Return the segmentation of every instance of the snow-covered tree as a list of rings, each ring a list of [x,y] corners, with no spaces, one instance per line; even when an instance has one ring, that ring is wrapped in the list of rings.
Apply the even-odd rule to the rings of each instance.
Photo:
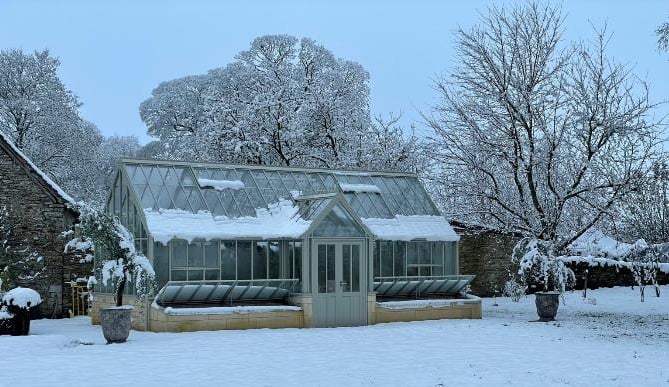
[[[357,140],[356,156],[354,166],[362,169],[386,171],[394,171],[415,172],[420,169],[422,159],[420,155],[421,141],[412,133],[409,137],[405,137],[404,131],[399,124],[402,115],[391,114],[386,117],[379,115],[375,117],[368,130],[357,133]]]
[[[334,57],[331,52],[309,39],[300,39],[285,35],[269,35],[255,39],[248,50],[240,52],[233,63],[210,71],[204,75],[190,76],[162,83],[152,92],[152,96],[141,104],[140,113],[150,135],[159,138],[160,146],[152,145],[152,152],[162,158],[197,159],[269,165],[336,167],[374,166],[407,168],[403,163],[412,158],[405,154],[414,142],[404,139],[394,120],[385,128],[372,124],[369,111],[369,75],[359,64]],[[369,151],[373,145],[398,147],[377,157],[379,150]]]
[[[94,162],[86,175],[82,174],[81,178],[77,181],[82,184],[90,180],[90,184],[82,187],[83,194],[82,196],[89,204],[100,207],[104,205],[106,201],[110,191],[117,165],[121,157],[136,157],[141,147],[136,136],[111,136],[104,139],[96,149]]]
[[[96,152],[102,141],[102,137],[95,125],[82,119],[79,115],[79,108],[81,104],[75,95],[62,83],[57,74],[59,60],[51,56],[48,51],[37,51],[31,54],[18,50],[0,51],[0,130],[8,136],[40,169],[49,174],[51,178],[74,197],[86,197],[89,183],[82,181],[96,161]]]
[[[441,194],[443,208],[460,219],[523,233],[538,240],[554,241],[557,254],[588,229],[606,217],[619,202],[642,182],[658,149],[658,123],[650,116],[653,106],[649,101],[647,84],[635,77],[627,66],[613,62],[606,55],[607,34],[603,30],[592,43],[568,43],[563,40],[563,17],[560,8],[551,4],[527,3],[502,9],[493,6],[478,25],[469,30],[460,29],[456,34],[457,64],[450,76],[435,82],[442,100],[425,119],[433,131],[428,149],[435,177],[432,186]]]

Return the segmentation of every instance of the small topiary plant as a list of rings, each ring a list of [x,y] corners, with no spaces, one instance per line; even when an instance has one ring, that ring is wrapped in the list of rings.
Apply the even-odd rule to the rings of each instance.
[[[89,287],[100,280],[106,286],[110,280],[115,281],[116,307],[123,306],[123,295],[127,284],[133,281],[138,299],[142,299],[152,292],[155,273],[148,259],[136,251],[133,236],[120,222],[116,216],[96,209],[79,202],[76,207],[80,214],[79,230],[82,236],[71,241],[72,244],[79,240],[92,241],[93,248],[95,253],[95,268],[98,279],[93,278],[89,279]]]

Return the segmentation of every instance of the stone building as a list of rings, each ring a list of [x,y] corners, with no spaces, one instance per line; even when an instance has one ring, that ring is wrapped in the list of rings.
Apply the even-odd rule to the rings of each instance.
[[[74,201],[38,168],[16,147],[10,139],[0,132],[0,206],[7,209],[12,230],[8,245],[24,247],[42,257],[45,268],[42,276],[29,283],[21,284],[37,290],[41,294],[43,301],[40,314],[44,317],[65,317],[71,306],[70,286],[65,283],[89,275],[93,264],[85,261],[80,253],[64,253],[66,240],[62,233],[72,229],[77,220],[77,213],[68,206]]]

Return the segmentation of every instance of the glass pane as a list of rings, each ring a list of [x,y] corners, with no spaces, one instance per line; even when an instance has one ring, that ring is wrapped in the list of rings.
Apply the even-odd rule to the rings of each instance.
[[[342,276],[342,292],[351,292],[351,245],[345,243],[342,247],[342,267],[343,265],[342,271],[343,275]]]
[[[327,264],[326,245],[321,244],[317,246],[318,270],[317,268],[318,274],[318,293],[326,293],[327,289],[327,274],[326,272],[327,268]]]
[[[248,241],[238,241],[237,246],[237,280],[247,280],[251,279],[251,268],[252,262],[251,258],[252,248],[252,242]]]
[[[313,236],[332,237],[339,237],[350,236],[355,237],[364,236],[364,231],[360,228],[352,217],[348,215],[341,205],[336,205],[329,214],[328,213],[325,217],[314,231]]]
[[[261,208],[265,208],[268,206],[267,205],[262,196],[259,189],[253,188],[245,188],[246,191],[249,196],[249,198],[254,209]]]
[[[269,263],[268,278],[277,279],[282,278],[281,273],[281,246],[280,242],[276,241],[271,241],[269,244]]]
[[[444,269],[443,264],[444,262],[443,258],[444,248],[444,242],[432,242],[432,275],[444,275]]]
[[[173,240],[169,242],[171,249],[171,268],[187,267],[187,242],[184,240]]]
[[[374,245],[373,252],[373,276],[375,277],[379,277],[380,275],[380,245],[380,241],[376,241]]]
[[[299,191],[300,189],[292,174],[289,172],[283,171],[279,171],[278,173],[282,181],[282,182],[289,191]]]
[[[393,276],[393,242],[385,241],[381,241],[381,252],[380,250],[381,257],[381,277],[388,277]]]
[[[267,275],[268,243],[267,241],[258,241],[256,243],[255,252],[253,258],[253,279],[266,279]]]
[[[302,261],[302,242],[294,242],[294,267],[293,278],[301,279]]]
[[[222,241],[220,245],[221,253],[221,279],[226,280],[236,280],[236,245],[235,241]]]
[[[335,264],[335,244],[328,244],[327,247],[327,293],[333,293],[336,291]]]
[[[427,265],[431,264],[430,243],[428,242],[417,242],[418,253],[419,257],[419,263],[423,265]]]
[[[256,182],[258,187],[262,189],[265,188],[270,188],[270,184],[262,170],[252,170],[252,175]]]
[[[203,267],[203,247],[202,242],[191,242],[188,247],[188,267]]]
[[[219,278],[219,270],[206,270],[205,273],[205,280],[218,280]]]
[[[335,275],[335,244],[319,244],[317,248],[318,266],[318,293],[334,293],[336,288]]]
[[[174,281],[185,281],[187,278],[187,271],[185,270],[172,270],[171,273],[171,280]]]
[[[406,276],[406,242],[402,241],[395,241],[394,260],[394,276]]]
[[[159,242],[154,242],[153,253],[153,267],[156,274],[155,280],[158,290],[162,288],[166,283],[169,279],[169,264],[168,260],[169,256],[169,252],[168,247]]]
[[[204,279],[203,272],[202,270],[188,270],[188,280],[191,281],[200,281]]]
[[[354,292],[359,292],[360,290],[360,245],[352,245],[352,261],[351,290]]]
[[[418,254],[417,249],[416,242],[407,242],[407,276],[417,276],[418,274],[417,263],[418,265]]]
[[[444,274],[450,275],[454,275],[458,274],[457,271],[457,265],[456,242],[446,242],[445,259],[445,267],[446,273]]]
[[[169,188],[172,190],[171,193],[174,200],[174,204],[175,208],[181,209],[185,209],[189,210],[191,209],[189,205],[187,204],[186,200],[186,196],[183,190],[179,189],[181,188],[173,187],[175,188]]]
[[[322,181],[317,174],[314,174],[310,173],[307,175],[312,186],[316,192],[321,192],[325,191],[325,187],[322,182]]]
[[[217,241],[211,241],[209,242],[203,242],[204,250],[204,266],[210,268],[218,268],[219,266],[218,257],[218,253],[219,249]]]

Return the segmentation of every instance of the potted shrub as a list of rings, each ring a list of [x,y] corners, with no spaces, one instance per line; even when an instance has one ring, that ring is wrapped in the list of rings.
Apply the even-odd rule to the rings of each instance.
[[[132,306],[123,304],[124,293],[131,280],[135,287],[137,299],[141,300],[153,290],[154,271],[148,259],[136,251],[133,236],[120,222],[116,216],[92,208],[80,203],[77,207],[80,214],[80,231],[83,237],[72,239],[71,244],[83,240],[92,241],[95,258],[97,279],[94,277],[89,280],[89,289],[100,280],[106,287],[111,280],[114,286],[116,306],[100,309],[100,321],[104,336],[108,343],[121,343],[126,341],[130,331]]]
[[[9,330],[11,335],[19,336],[28,335],[30,327],[30,308],[39,305],[42,301],[39,293],[29,288],[17,287],[5,293],[2,297],[2,307],[4,311],[0,311],[0,319],[5,320],[2,324],[5,330]]]
[[[534,292],[537,311],[540,321],[553,321],[558,311],[560,295],[575,283],[575,275],[555,253],[555,247],[552,241],[524,238],[514,248],[512,260],[519,265],[518,274],[521,284],[527,287],[530,292]]]

